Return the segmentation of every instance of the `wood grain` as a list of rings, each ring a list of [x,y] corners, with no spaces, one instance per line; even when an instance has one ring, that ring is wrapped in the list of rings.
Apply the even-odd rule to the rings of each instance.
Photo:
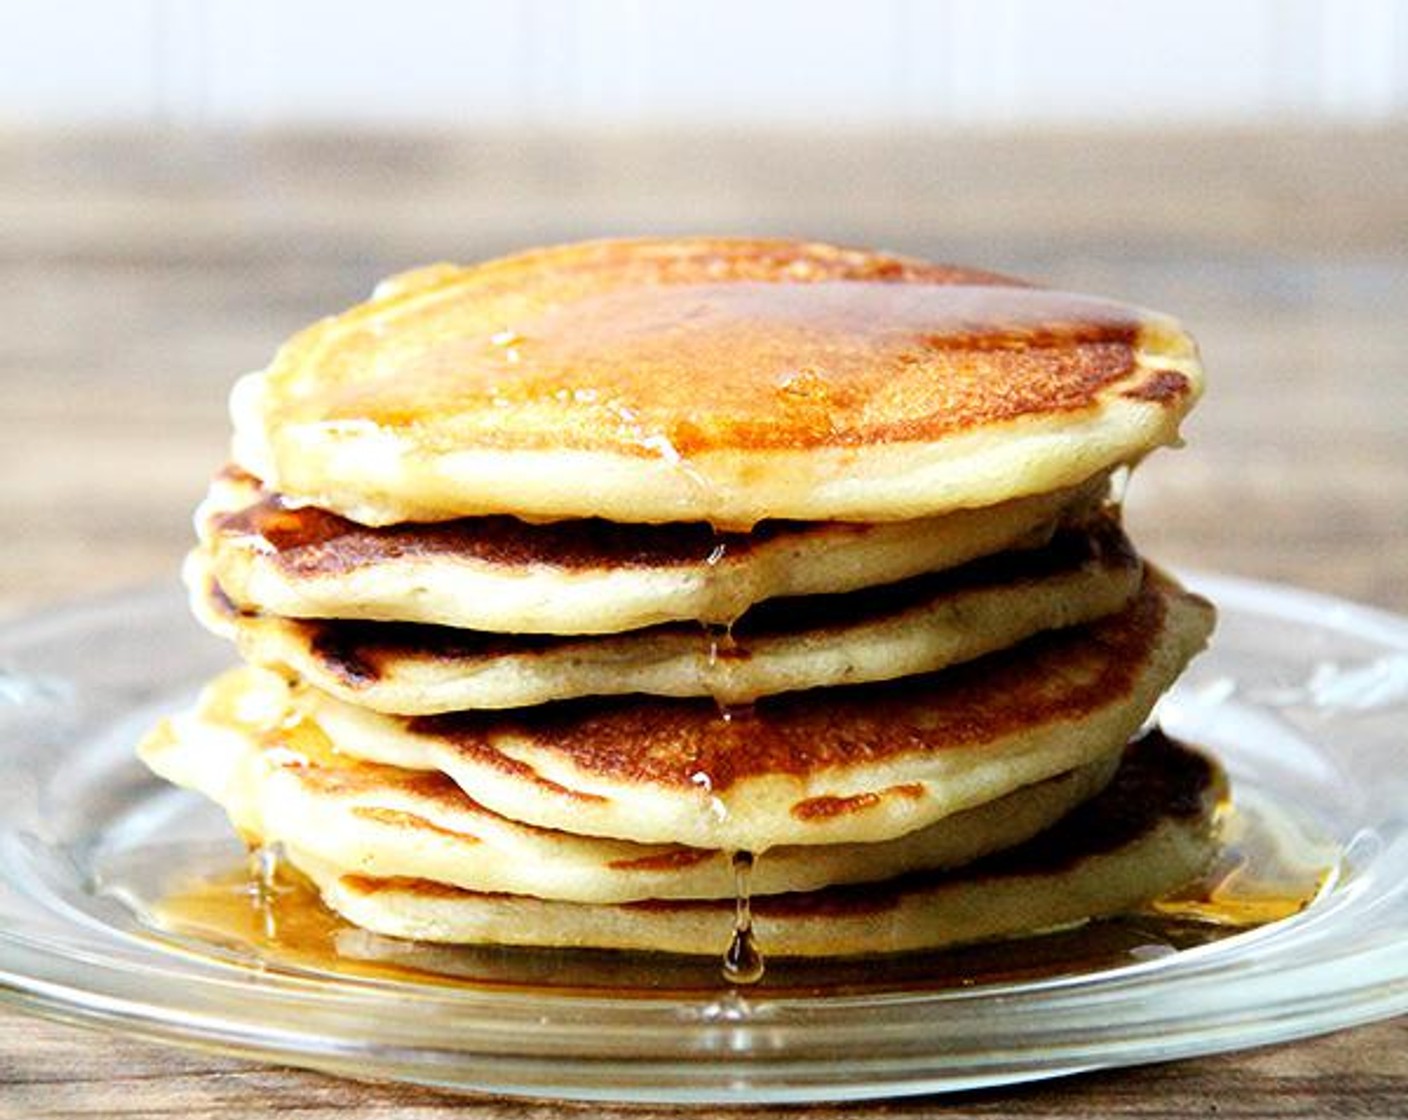
[[[1123,134],[579,135],[0,135],[0,504],[9,545],[0,551],[0,613],[35,610],[71,597],[172,579],[189,535],[189,511],[225,450],[224,395],[234,375],[260,364],[293,328],[360,297],[380,275],[435,258],[471,259],[536,242],[609,233],[696,230],[813,235],[952,259],[1146,303],[1180,314],[1201,338],[1213,385],[1180,453],[1157,455],[1138,473],[1129,503],[1132,531],[1148,553],[1168,562],[1285,581],[1408,612],[1408,159],[1408,128],[1367,132]],[[0,1117],[160,1116],[211,1117],[664,1116],[670,1112],[460,1098],[406,1087],[371,1086],[162,1047],[0,1011]],[[1408,1114],[1408,1026],[1401,1020],[1255,1052],[1111,1073],[1005,1092],[809,1110],[815,1116],[1075,1116],[1388,1117]]]
[[[358,1082],[168,1048],[84,1030],[6,1016],[0,1038],[0,1120],[60,1117],[178,1117],[198,1120],[233,1117],[363,1120],[457,1117],[487,1120],[613,1117],[653,1120],[701,1113],[656,1106],[628,1108],[454,1094],[410,1086]],[[1113,1117],[1179,1120],[1204,1112],[1228,1119],[1341,1117],[1401,1119],[1408,1092],[1408,1018],[1302,1042],[1226,1056],[1100,1073],[1018,1088],[840,1106],[753,1108],[712,1107],[702,1114],[717,1118],[806,1116],[810,1120],[845,1117],[965,1120],[970,1117],[1090,1118]]]

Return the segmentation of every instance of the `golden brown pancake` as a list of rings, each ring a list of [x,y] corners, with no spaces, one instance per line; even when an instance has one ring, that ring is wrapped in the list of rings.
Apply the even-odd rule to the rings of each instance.
[[[439,267],[392,286],[379,298],[304,330],[281,349],[268,369],[241,382],[233,402],[238,462],[280,492],[370,525],[500,513],[540,519],[603,517],[624,522],[705,522],[741,529],[766,519],[885,521],[922,517],[1070,486],[1176,439],[1179,422],[1201,390],[1201,374],[1193,343],[1172,320],[1114,302],[1043,290],[981,272],[818,244],[764,240],[660,239],[572,244],[463,268]]]
[[[343,752],[405,768],[442,770],[481,803],[510,818],[546,827],[640,841],[759,851],[778,845],[886,840],[1116,750],[1140,727],[1156,700],[1204,643],[1213,623],[1211,605],[1153,574],[1127,609],[1097,622],[1039,635],[1009,650],[935,673],[879,684],[791,693],[762,699],[745,713],[722,713],[712,701],[634,697],[571,701],[505,713],[469,712],[411,718],[379,715],[308,689],[299,702]]]
[[[937,948],[1000,937],[1022,936],[1136,908],[1197,878],[1217,851],[1216,811],[1225,790],[1221,774],[1208,759],[1156,734],[1135,745],[1105,791],[1026,844],[955,871],[918,873],[883,882],[759,898],[753,908],[754,928],[763,951],[771,958],[895,953]],[[625,949],[713,955],[723,953],[733,933],[733,901],[658,900],[620,905],[585,905],[465,891],[424,880],[347,874],[293,849],[288,856],[318,885],[326,902],[356,925],[386,935],[435,942]]]
[[[203,544],[199,565],[209,568],[226,595],[244,609],[288,617],[356,618],[436,624],[494,632],[580,634],[619,632],[677,619],[727,624],[756,603],[773,597],[838,593],[940,570],[1006,549],[1040,545],[1063,522],[1084,518],[1105,495],[1108,483],[1102,474],[1063,490],[917,521],[890,524],[767,522],[748,533],[720,533],[701,523],[630,526],[593,519],[533,525],[511,517],[480,517],[437,523],[368,528],[317,508],[292,504],[237,470],[218,475],[196,518]]]
[[[707,696],[732,706],[784,691],[861,683],[932,672],[1012,645],[1042,630],[1087,622],[1122,608],[1140,586],[1141,564],[1114,518],[1108,514],[1082,527],[1067,527],[1046,546],[986,558],[963,567],[846,594],[768,600],[746,613],[728,631],[707,632],[695,623],[668,624],[606,637],[570,638],[536,635],[510,635],[413,624],[295,619],[239,612],[223,593],[196,553],[188,574],[194,611],[213,632],[236,639],[243,657],[253,664],[286,670],[343,700],[386,713],[420,715],[472,709],[512,708],[586,696],[637,693],[671,696]]]
[[[592,903],[664,898],[732,898],[737,886],[730,852],[669,845],[643,845],[538,828],[511,821],[480,806],[444,775],[362,762],[334,750],[314,721],[297,713],[296,699],[263,704],[264,686],[281,689],[282,681],[260,681],[258,670],[242,669],[217,677],[194,710],[166,721],[143,742],[140,754],[152,769],[174,783],[198,790],[220,804],[243,835],[297,850],[347,874],[418,878],[468,889]],[[1029,786],[896,839],[882,843],[775,849],[756,865],[750,889],[760,895],[887,878],[913,870],[959,865],[1027,839],[1100,790],[1115,772],[1121,750],[1088,765]]]

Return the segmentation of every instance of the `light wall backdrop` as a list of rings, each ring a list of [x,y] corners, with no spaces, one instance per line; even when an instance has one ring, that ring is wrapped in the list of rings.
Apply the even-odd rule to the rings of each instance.
[[[163,123],[194,126],[328,125],[543,126],[662,124],[966,124],[1162,120],[1239,123],[1284,120],[1378,121],[1408,113],[1408,0],[464,0],[0,0],[0,125]]]

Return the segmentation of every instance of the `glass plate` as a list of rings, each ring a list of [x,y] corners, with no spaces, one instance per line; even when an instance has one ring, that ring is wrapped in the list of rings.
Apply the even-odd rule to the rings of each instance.
[[[175,592],[155,592],[72,607],[0,631],[0,737],[7,767],[0,788],[0,996],[36,1012],[146,1036],[350,1075],[537,1096],[680,1102],[821,1101],[968,1089],[1274,1043],[1388,1016],[1408,1008],[1408,621],[1302,591],[1213,577],[1191,577],[1190,582],[1217,602],[1222,616],[1215,641],[1165,701],[1161,717],[1171,733],[1212,748],[1228,767],[1238,803],[1270,807],[1282,824],[1331,843],[1338,856],[1334,877],[1308,908],[1289,919],[1198,947],[1080,973],[936,988],[916,980],[818,989],[640,988],[415,982],[404,977],[329,975],[150,931],[115,883],[175,874],[232,849],[223,816],[199,798],[162,786],[131,758],[134,740],[158,715],[189,702],[199,681],[231,661],[228,648],[198,632]]]

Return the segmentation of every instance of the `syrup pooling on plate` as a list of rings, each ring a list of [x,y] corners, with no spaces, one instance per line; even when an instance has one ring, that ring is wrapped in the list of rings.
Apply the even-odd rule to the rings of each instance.
[[[809,962],[773,957],[758,991],[822,996],[905,990],[942,990],[1093,975],[1140,965],[1196,947],[1231,941],[1239,934],[1309,907],[1335,882],[1337,852],[1330,841],[1270,802],[1226,812],[1230,859],[1240,870],[1230,876],[1223,860],[1197,883],[1134,914],[1091,922],[1078,928],[939,952]],[[106,888],[129,900],[154,936],[177,938],[184,949],[237,959],[259,968],[411,983],[649,996],[716,991],[721,982],[744,983],[742,978],[721,977],[719,959],[673,957],[659,954],[430,945],[382,937],[356,929],[328,910],[298,872],[282,865],[272,891],[261,891],[247,866],[233,860],[229,869],[195,877],[166,890],[113,881]],[[1281,901],[1274,909],[1266,903],[1272,891]]]
[[[1162,918],[1242,930],[1289,918],[1301,912],[1335,885],[1339,855],[1334,843],[1294,825],[1264,805],[1244,797],[1246,803],[1234,811],[1225,808],[1221,829],[1222,846],[1216,863],[1199,882],[1151,904],[1148,911]]]

